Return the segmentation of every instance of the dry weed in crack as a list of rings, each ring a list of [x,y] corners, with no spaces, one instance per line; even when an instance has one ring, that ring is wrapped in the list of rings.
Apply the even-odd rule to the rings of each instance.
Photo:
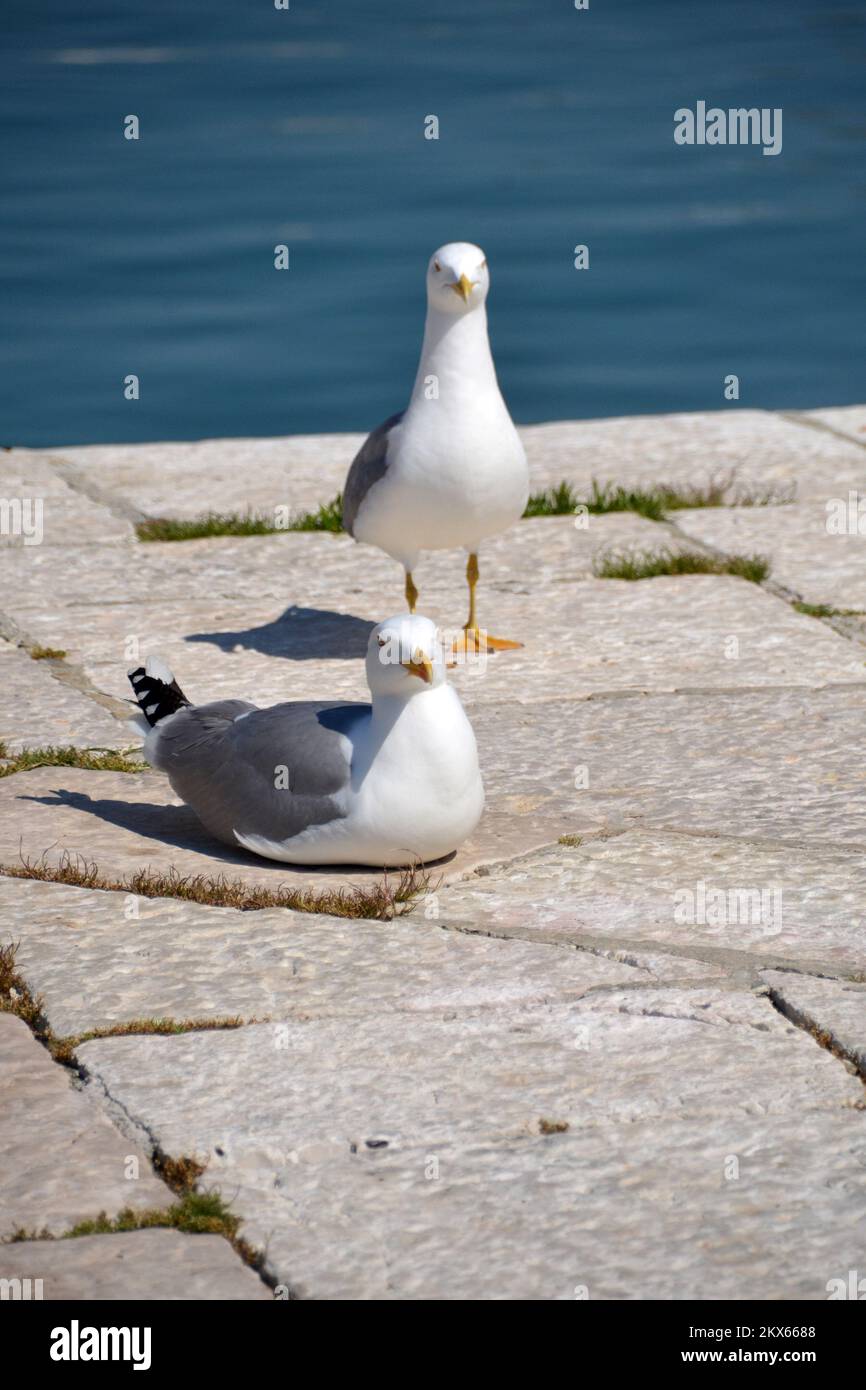
[[[94,861],[65,851],[56,863],[49,862],[46,851],[36,863],[24,856],[19,866],[0,865],[0,875],[21,879],[58,883],[95,890],[126,893],[148,898],[175,898],[200,904],[249,911],[278,908],[345,918],[388,921],[411,912],[419,897],[431,891],[429,872],[417,865],[401,871],[393,883],[386,870],[381,880],[369,885],[316,890],[305,888],[252,886],[223,876],[183,875],[173,867],[161,872],[147,867],[119,880],[103,875]]]

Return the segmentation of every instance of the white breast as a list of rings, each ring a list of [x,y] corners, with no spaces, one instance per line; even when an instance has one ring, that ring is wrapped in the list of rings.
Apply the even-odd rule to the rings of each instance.
[[[476,827],[483,811],[484,797],[474,734],[456,693],[445,684],[407,700],[395,722],[373,719],[363,724],[353,745],[351,785],[342,798],[348,814],[322,825],[314,825],[281,844],[258,837],[237,837],[246,848],[272,859],[304,864],[357,863],[388,867],[438,859],[458,848]]]
[[[429,313],[424,345],[411,402],[401,423],[390,432],[387,471],[362,504],[353,531],[358,539],[381,547],[410,568],[420,550],[462,547],[474,551],[485,537],[499,533],[518,521],[525,507],[529,488],[527,457],[499,390],[487,336],[486,317],[482,308],[445,327],[434,312]]]

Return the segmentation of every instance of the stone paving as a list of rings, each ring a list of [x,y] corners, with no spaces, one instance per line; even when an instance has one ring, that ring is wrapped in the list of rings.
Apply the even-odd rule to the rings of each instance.
[[[793,501],[677,511],[657,524],[630,513],[526,520],[482,553],[481,620],[526,646],[453,674],[478,735],[488,806],[474,839],[439,867],[411,913],[385,923],[276,909],[248,911],[0,876],[0,945],[15,942],[17,968],[56,1038],[110,1032],[75,1044],[75,1066],[60,1066],[19,1018],[0,1013],[0,1235],[24,1229],[29,1239],[0,1246],[0,1279],[43,1279],[44,1297],[403,1299],[816,1299],[866,1261],[866,773],[861,752],[866,703],[866,612],[866,579],[866,535],[828,531],[828,507],[866,484],[866,407],[778,415],[757,411],[547,424],[523,430],[536,489],[560,482],[693,485],[735,471],[736,485]],[[144,517],[318,506],[338,492],[358,436],[10,451],[0,455],[2,495],[44,499],[42,544],[0,536],[0,734],[10,755],[25,747],[131,748],[125,671],[137,653],[162,655],[193,698],[363,697],[362,657],[370,624],[401,609],[402,575],[389,559],[342,536],[310,533],[140,544],[133,528]],[[250,885],[326,888],[379,881],[373,870],[293,870],[213,843],[159,775],[44,765],[0,778],[0,864],[83,856],[114,882],[143,869],[236,878]],[[219,1190],[264,1261],[260,1278],[221,1237],[158,1229],[50,1240],[97,1214],[167,1207],[175,1199],[151,1165],[152,1156],[206,1160],[200,1191]],[[688,575],[630,582],[594,578],[600,550],[661,547],[768,556],[772,573],[762,586],[729,576]],[[462,558],[428,555],[417,571],[422,610],[451,628],[464,619]],[[179,1032],[155,1037],[141,1020],[175,1019]],[[63,650],[64,658],[32,660],[37,645]]]

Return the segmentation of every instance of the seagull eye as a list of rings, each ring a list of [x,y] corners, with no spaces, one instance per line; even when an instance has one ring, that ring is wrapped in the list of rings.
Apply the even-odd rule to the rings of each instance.
[[[441,267],[438,261],[434,261],[434,269],[437,273],[441,271]]]

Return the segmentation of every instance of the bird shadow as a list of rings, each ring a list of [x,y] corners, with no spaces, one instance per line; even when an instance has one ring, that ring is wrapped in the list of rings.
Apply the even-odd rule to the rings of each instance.
[[[369,636],[375,624],[369,620],[328,610],[290,606],[274,621],[259,626],[235,631],[208,632],[189,634],[184,639],[190,642],[210,643],[227,652],[239,649],[257,651],[266,655],[298,660],[337,658],[349,659],[363,658],[366,654]]]
[[[138,802],[92,797],[86,793],[64,789],[58,789],[45,795],[25,795],[16,799],[31,801],[55,808],[61,806],[91,815],[106,823],[173,848],[203,853],[235,865],[262,864],[257,856],[239,847],[236,852],[209,835],[189,806]]]
[[[353,864],[300,865],[268,860],[239,846],[236,850],[211,836],[191,809],[185,805],[160,804],[93,798],[86,793],[64,789],[58,789],[44,795],[20,795],[15,799],[37,803],[54,808],[62,806],[94,816],[106,823],[172,848],[198,853],[229,866],[245,868],[255,867],[264,873],[278,871],[283,875],[306,875],[313,871],[318,875],[329,876],[347,872],[372,877],[382,876],[382,868]],[[453,853],[433,863],[443,865],[455,857]]]

